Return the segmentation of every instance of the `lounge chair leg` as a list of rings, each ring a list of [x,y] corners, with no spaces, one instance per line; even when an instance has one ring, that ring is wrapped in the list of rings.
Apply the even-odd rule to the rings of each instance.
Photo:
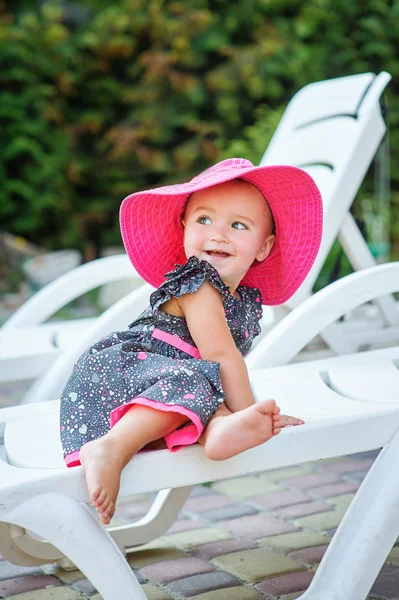
[[[75,563],[96,588],[104,600],[146,600],[145,595],[133,572],[120,551],[108,533],[86,505],[78,502],[74,499],[65,495],[56,493],[48,493],[31,498],[4,516],[4,521],[28,529],[47,540],[55,546]]]
[[[115,542],[123,552],[130,548],[144,544],[159,537],[169,529],[176,519],[191,491],[193,486],[187,486],[181,488],[160,490],[157,495],[151,507],[145,516],[136,522],[128,525],[123,525],[109,528],[109,532]]]
[[[399,430],[397,430],[390,442],[380,453],[358,491],[336,532],[309,588],[299,599],[303,600],[365,600],[399,534],[399,479],[396,475],[399,449]]]

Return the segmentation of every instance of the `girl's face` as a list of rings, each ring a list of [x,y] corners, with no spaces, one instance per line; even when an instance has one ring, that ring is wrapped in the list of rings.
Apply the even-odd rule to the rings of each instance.
[[[262,262],[271,251],[274,241],[272,213],[262,193],[253,185],[242,180],[233,180],[193,193],[187,203],[183,217],[184,233],[184,246],[186,257],[196,256],[200,260],[206,260],[216,269],[224,282],[233,294],[255,259]]]

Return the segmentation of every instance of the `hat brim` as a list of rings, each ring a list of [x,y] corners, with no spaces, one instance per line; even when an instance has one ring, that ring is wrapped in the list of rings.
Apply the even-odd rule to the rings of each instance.
[[[312,267],[321,243],[323,214],[320,192],[310,175],[296,167],[280,165],[275,166],[248,166],[220,169],[215,173],[210,169],[189,182],[138,192],[127,197],[121,205],[120,220],[122,237],[128,256],[140,276],[154,287],[158,287],[164,280],[164,274],[174,269],[174,264],[184,264],[189,257],[185,256],[183,244],[183,228],[181,220],[187,199],[194,192],[235,179],[241,178],[253,184],[262,192],[272,211],[276,227],[276,239],[270,255],[262,262],[251,266],[241,284],[259,288],[265,305],[277,305],[286,302],[298,289]]]

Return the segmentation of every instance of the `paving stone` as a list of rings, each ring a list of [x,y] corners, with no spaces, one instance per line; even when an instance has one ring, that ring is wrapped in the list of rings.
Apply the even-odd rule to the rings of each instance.
[[[249,587],[239,586],[241,587],[234,587],[217,590],[198,595],[193,597],[194,600],[256,600],[261,599],[262,595],[259,591]]]
[[[96,591],[96,589],[91,582],[87,579],[83,579],[76,582],[72,585],[72,588],[87,596],[89,596],[93,595]]]
[[[323,470],[336,473],[337,474],[342,474],[364,470],[368,470],[372,466],[374,462],[374,458],[368,458],[370,459],[358,460],[349,460],[333,462],[323,466]]]
[[[340,482],[339,476],[334,473],[315,473],[313,474],[297,477],[292,478],[285,480],[285,484],[289,486],[295,487],[302,490],[315,488],[321,486],[334,483]]]
[[[68,584],[72,584],[79,580],[86,578],[80,570],[76,569],[69,571],[67,571],[59,567],[55,572],[54,575],[64,583]]]
[[[56,577],[42,574],[43,575],[30,575],[22,576],[1,581],[0,584],[0,598],[6,598],[19,594],[40,589],[50,586],[57,586],[61,584]]]
[[[233,498],[240,499],[244,499],[263,494],[280,491],[280,487],[275,483],[253,476],[249,476],[247,477],[241,477],[217,482],[213,485],[213,489],[225,494]]]
[[[333,538],[333,536],[334,536],[336,532],[338,527],[332,529],[326,530],[326,534],[331,538]]]
[[[150,508],[152,504],[152,500],[148,500],[144,501],[138,502],[128,504],[128,503],[122,505],[117,507],[115,513],[116,517],[120,519],[129,520],[135,520],[143,516],[147,513]]]
[[[331,506],[324,502],[320,501],[311,501],[313,502],[308,502],[285,507],[275,511],[275,516],[282,518],[294,518],[327,511],[331,510]]]
[[[295,600],[301,597],[303,592],[301,591],[302,592],[291,593],[293,594],[284,595],[279,597],[279,600]]]
[[[191,531],[170,535],[166,538],[168,542],[185,550],[188,550],[194,547],[209,543],[231,539],[232,535],[225,529],[214,527],[210,527],[197,530]]]
[[[225,541],[202,545],[192,550],[191,555],[204,560],[209,560],[214,557],[238,551],[250,549],[256,547],[255,543],[248,540],[238,540],[232,539]]]
[[[186,598],[218,589],[228,588],[241,585],[241,582],[231,574],[219,571],[193,576],[170,583],[167,587],[173,593],[177,594]]]
[[[258,496],[252,498],[248,501],[252,506],[260,507],[267,510],[288,506],[308,501],[309,497],[303,492],[295,490],[288,490],[290,491],[285,491]]]
[[[185,558],[188,556],[186,553],[170,544],[165,540],[159,539],[142,546],[137,549],[134,549],[128,554],[127,559],[130,566],[135,569],[139,569],[149,564],[163,562],[180,558]]]
[[[194,487],[191,492],[189,498],[200,497],[198,496],[203,496],[214,493],[211,487],[212,486],[200,484]]]
[[[218,521],[236,518],[251,515],[257,514],[259,511],[252,506],[245,504],[235,504],[228,506],[219,508],[201,513],[202,517],[212,521]]]
[[[14,565],[7,561],[3,560],[0,563],[0,581],[9,579],[21,576],[36,575],[43,575],[43,571],[40,566],[27,567]]]
[[[361,484],[365,478],[368,472],[368,470],[366,471],[359,471],[348,474],[344,476],[343,477],[344,480],[353,483]]]
[[[328,544],[331,541],[329,537],[316,532],[301,531],[284,534],[277,536],[273,536],[258,540],[257,543],[264,546],[285,552],[292,551],[315,546]]]
[[[314,496],[325,498],[344,494],[357,491],[359,485],[355,483],[341,481],[341,482],[329,485],[321,486],[314,488],[307,490]]]
[[[256,585],[256,588],[264,593],[276,596],[281,596],[284,594],[290,594],[300,592],[306,590],[309,586],[314,576],[314,572],[310,571],[284,575],[279,577],[270,578]]]
[[[142,576],[136,569],[134,572],[134,574],[137,580],[140,584],[143,584],[147,582],[147,579]]]
[[[207,562],[193,557],[187,557],[174,560],[169,560],[145,566],[140,571],[141,575],[152,582],[160,584],[166,584],[182,578],[205,573],[214,572],[215,568]]]
[[[345,511],[337,510],[326,512],[300,518],[295,521],[295,524],[302,527],[318,530],[329,530],[338,526],[342,519]]]
[[[165,588],[158,587],[148,583],[142,585],[143,590],[146,595],[148,600],[173,600],[173,598]],[[90,600],[94,600],[92,597]]]
[[[229,572],[247,582],[253,583],[261,580],[265,578],[286,573],[290,573],[304,570],[303,566],[293,559],[267,550],[259,549],[254,549],[243,551],[212,558],[212,563],[224,570]]]
[[[309,474],[314,472],[314,467],[311,463],[306,463],[306,464],[290,467],[262,472],[258,474],[259,478],[274,482],[278,482],[295,477],[304,475]]]
[[[190,512],[199,513],[204,511],[208,511],[223,507],[234,504],[234,500],[226,496],[219,494],[212,493],[207,495],[193,498],[189,498],[186,502],[183,508],[183,512]]]
[[[82,595],[78,592],[69,587],[63,586],[58,586],[60,587],[48,588],[19,594],[12,596],[12,600],[82,600]]]
[[[323,557],[327,549],[328,545],[323,545],[312,547],[307,548],[295,551],[288,555],[302,563],[309,565],[314,565],[319,563]]]
[[[264,513],[260,513],[260,514],[222,522],[224,527],[225,527],[236,535],[246,538],[255,539],[271,535],[288,532],[296,530],[296,527],[283,521],[269,516]]]
[[[399,587],[398,583],[399,579],[399,568],[393,565],[385,565],[382,569],[370,591],[371,596],[375,595],[386,600],[399,600]]]
[[[332,505],[342,510],[342,511],[346,511],[347,509],[350,505],[354,497],[354,494],[350,493],[352,494],[345,494],[326,499],[326,502],[328,502],[328,504]]]
[[[352,455],[352,458],[361,460],[364,459],[372,458],[376,459],[379,454],[381,450],[380,449],[376,449],[374,450],[368,451],[361,453],[359,453]]]
[[[164,536],[168,536],[174,534],[186,531],[190,531],[203,528],[207,526],[207,522],[200,519],[196,520],[190,519],[185,520],[181,520],[175,521],[173,525],[168,529]]]
[[[393,547],[390,553],[387,558],[386,562],[390,564],[392,564],[399,567],[399,546],[394,546],[396,547]],[[399,581],[398,584],[399,586]]]

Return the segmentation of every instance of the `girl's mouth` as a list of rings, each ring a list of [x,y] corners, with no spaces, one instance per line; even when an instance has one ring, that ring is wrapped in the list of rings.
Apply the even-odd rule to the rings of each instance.
[[[227,252],[213,251],[206,251],[207,254],[213,257],[220,258],[225,258],[230,257],[230,254],[226,253]]]

